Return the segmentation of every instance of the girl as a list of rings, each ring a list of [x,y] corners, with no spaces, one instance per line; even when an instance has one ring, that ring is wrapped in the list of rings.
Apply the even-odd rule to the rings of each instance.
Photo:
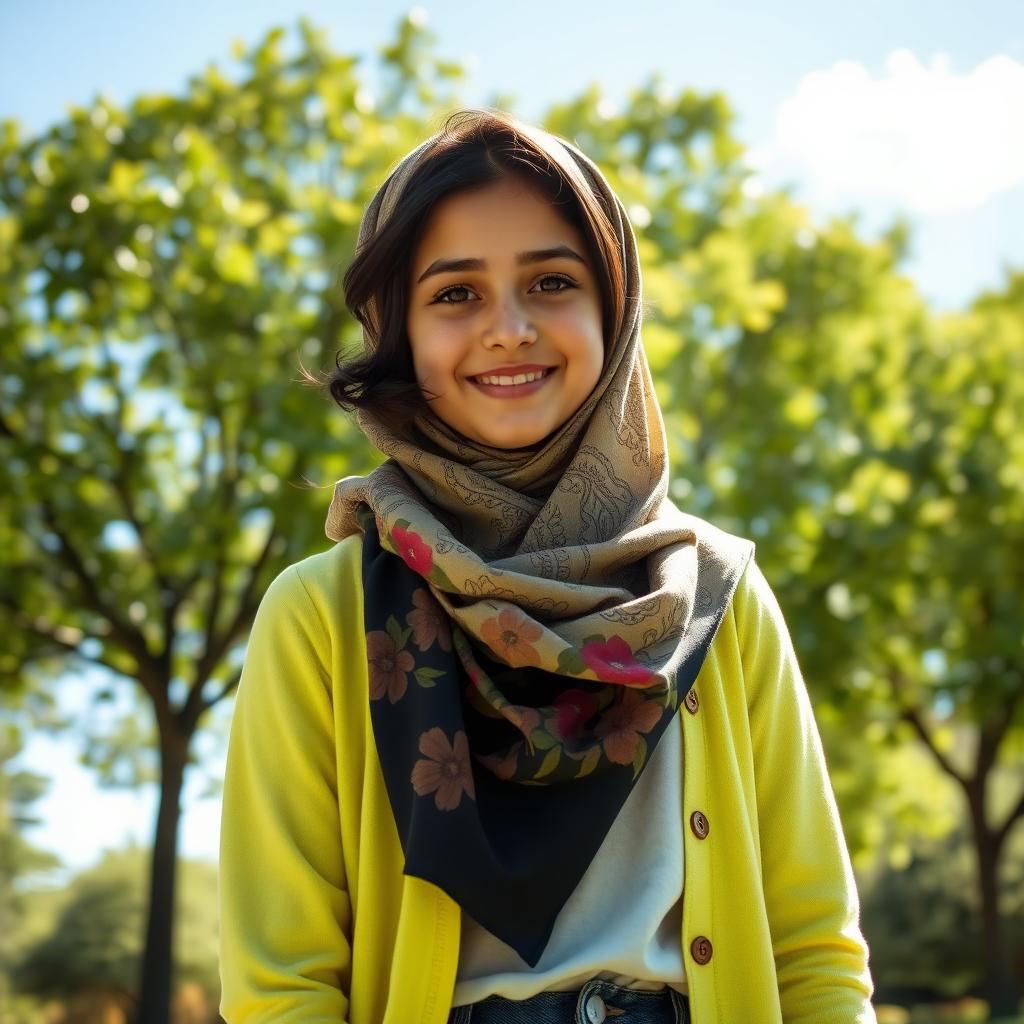
[[[345,275],[346,303],[363,326],[366,354],[338,366],[330,392],[388,459],[370,475],[338,481],[325,527],[336,546],[287,568],[267,590],[252,630],[229,742],[221,841],[221,1010],[225,1020],[370,1024],[595,1024],[618,1017],[626,1024],[864,1024],[875,1021],[867,948],[858,924],[858,896],[813,713],[780,608],[753,557],[753,545],[675,507],[668,497],[667,439],[640,337],[641,283],[635,237],[621,204],[596,166],[572,144],[498,111],[463,110],[400,162],[364,213],[354,261]]]

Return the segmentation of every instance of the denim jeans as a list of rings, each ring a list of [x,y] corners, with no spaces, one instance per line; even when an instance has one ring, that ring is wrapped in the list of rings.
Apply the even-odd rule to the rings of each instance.
[[[606,1024],[691,1024],[688,997],[670,988],[653,992],[624,988],[601,979],[591,979],[577,992],[541,992],[526,1000],[516,1001],[493,995],[475,1003],[452,1008],[447,1024]]]

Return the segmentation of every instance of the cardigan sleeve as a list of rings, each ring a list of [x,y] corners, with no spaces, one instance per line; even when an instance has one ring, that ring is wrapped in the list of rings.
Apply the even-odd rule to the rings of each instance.
[[[784,1024],[875,1024],[868,949],[859,926],[859,897],[813,710],[782,611],[758,564],[751,558],[737,596],[736,617],[749,710],[764,892],[773,947]]]
[[[230,729],[222,805],[219,870],[221,1013],[227,1024],[342,1022],[348,1020],[351,959],[351,909],[344,870],[338,811],[330,673],[330,639],[294,565],[275,578],[259,606],[249,638]]]

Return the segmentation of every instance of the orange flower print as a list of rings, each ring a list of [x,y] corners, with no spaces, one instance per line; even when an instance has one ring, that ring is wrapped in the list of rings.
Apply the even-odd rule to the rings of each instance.
[[[396,526],[391,533],[391,539],[396,551],[410,569],[424,576],[428,575],[433,566],[433,553],[429,545],[424,541],[420,535],[411,530]]]
[[[639,684],[651,680],[655,674],[646,666],[636,661],[629,646],[622,637],[616,635],[603,642],[594,642],[586,644],[582,647],[580,653],[584,661],[602,681],[629,684]]]
[[[425,651],[437,641],[443,651],[451,651],[451,635],[447,616],[437,600],[425,588],[418,588],[413,591],[412,598],[414,609],[407,614],[406,621],[413,631],[413,640],[421,652]]]
[[[405,695],[408,683],[407,673],[413,670],[415,662],[411,653],[404,649],[399,649],[389,634],[379,630],[368,633],[366,637],[369,672],[369,690],[371,699],[379,699],[386,695],[391,703],[395,703]]]
[[[541,665],[541,658],[532,643],[543,635],[543,628],[515,608],[505,608],[499,614],[484,621],[481,627],[480,637],[489,649],[513,668],[526,665],[537,666]]]
[[[475,801],[475,792],[467,736],[461,729],[455,733],[454,743],[450,744],[443,730],[434,726],[420,736],[419,749],[426,757],[416,761],[411,776],[411,782],[417,794],[423,796],[435,792],[435,804],[438,810],[454,810],[459,806],[463,792]]]
[[[663,707],[657,701],[645,699],[637,690],[628,689],[623,691],[621,702],[611,707],[602,715],[595,729],[595,734],[602,739],[605,751],[610,761],[621,765],[631,764],[639,742],[640,734],[649,732],[661,718]]]

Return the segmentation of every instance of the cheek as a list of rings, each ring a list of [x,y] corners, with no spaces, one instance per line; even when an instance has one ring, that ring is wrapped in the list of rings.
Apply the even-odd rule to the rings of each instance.
[[[435,325],[434,329],[411,336],[410,344],[414,369],[418,382],[436,386],[450,379],[457,371],[464,353],[464,346],[458,331],[448,328],[440,330]]]
[[[585,301],[565,305],[562,309],[556,312],[551,323],[577,346],[582,347],[597,345],[603,348],[603,335],[602,313],[599,307],[588,296]]]
[[[588,310],[566,318],[563,324],[563,336],[566,346],[580,363],[587,366],[596,365],[599,373],[604,362],[605,352],[602,323],[600,316],[595,316]]]

